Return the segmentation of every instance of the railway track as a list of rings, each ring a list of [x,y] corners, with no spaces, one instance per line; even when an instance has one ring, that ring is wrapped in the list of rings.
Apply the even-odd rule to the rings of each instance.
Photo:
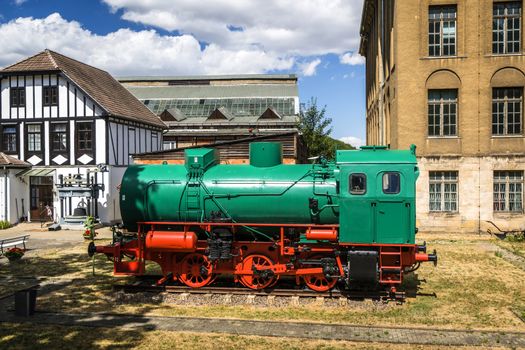
[[[117,284],[112,287],[116,291],[121,291],[125,293],[162,293],[198,295],[237,295],[259,297],[288,297],[311,298],[344,299],[352,299],[356,300],[361,299],[391,300],[404,301],[406,297],[405,292],[396,292],[394,296],[390,295],[387,291],[346,291],[334,290],[327,292],[317,292],[306,289],[279,288],[275,288],[260,290],[253,290],[241,287],[223,286],[211,286],[199,288],[191,288],[187,286],[179,285],[156,285],[140,281],[130,284]]]

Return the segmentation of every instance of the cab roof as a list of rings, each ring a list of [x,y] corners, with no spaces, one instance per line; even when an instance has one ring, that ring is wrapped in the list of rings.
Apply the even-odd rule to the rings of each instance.
[[[375,164],[382,163],[413,164],[417,164],[416,153],[416,146],[412,144],[409,150],[391,150],[386,147],[388,146],[363,146],[358,150],[340,150],[336,151],[336,164],[359,163],[364,163]]]

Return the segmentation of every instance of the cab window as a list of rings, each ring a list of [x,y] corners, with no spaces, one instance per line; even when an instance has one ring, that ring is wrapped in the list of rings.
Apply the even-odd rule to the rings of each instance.
[[[383,193],[388,194],[398,194],[400,191],[400,174],[397,172],[388,172],[383,174]]]
[[[361,173],[355,173],[350,175],[349,184],[350,184],[349,189],[350,193],[353,194],[357,195],[361,195],[366,193],[366,175]]]

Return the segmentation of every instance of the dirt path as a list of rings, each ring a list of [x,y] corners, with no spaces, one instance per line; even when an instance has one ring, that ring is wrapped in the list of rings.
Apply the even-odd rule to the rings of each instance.
[[[514,253],[506,248],[490,242],[480,243],[480,246],[487,251],[495,253],[498,256],[509,262],[519,268],[525,271],[525,258],[522,257]]]

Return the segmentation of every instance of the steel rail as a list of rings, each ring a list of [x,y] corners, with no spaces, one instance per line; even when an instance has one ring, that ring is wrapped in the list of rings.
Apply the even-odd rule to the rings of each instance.
[[[373,291],[369,292],[363,291],[344,291],[334,290],[326,292],[317,292],[309,290],[293,289],[284,289],[280,288],[261,290],[253,290],[241,287],[211,287],[193,288],[185,286],[161,286],[136,283],[134,284],[121,284],[113,285],[113,289],[117,291],[122,291],[126,293],[137,293],[141,292],[158,293],[164,292],[168,293],[179,294],[185,293],[199,295],[213,294],[228,295],[233,295],[286,297],[316,298],[319,297],[335,299],[337,298],[356,299],[383,299],[388,298],[392,299],[392,296],[386,291]],[[393,299],[400,300],[404,300],[406,296],[404,292],[396,292]]]

